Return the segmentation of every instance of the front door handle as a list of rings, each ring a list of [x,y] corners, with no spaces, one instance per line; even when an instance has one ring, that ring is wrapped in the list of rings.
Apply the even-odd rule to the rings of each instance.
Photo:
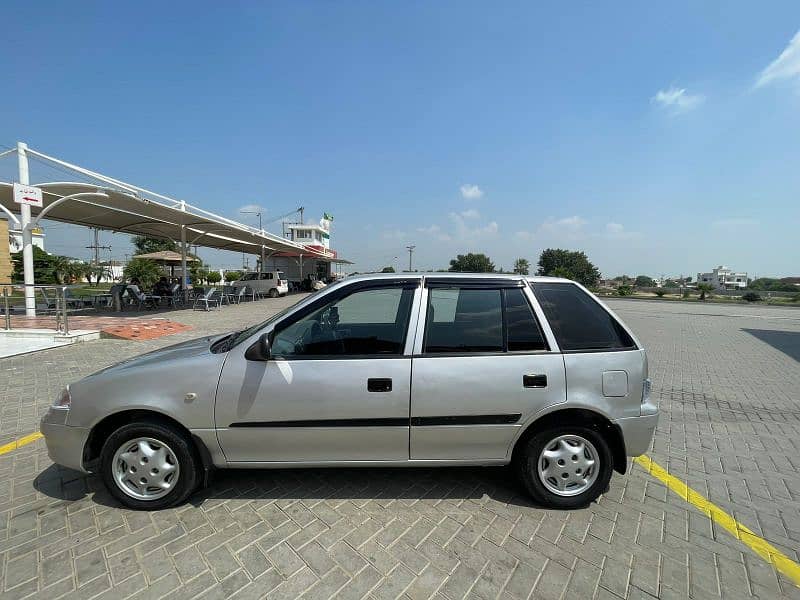
[[[523,387],[528,388],[543,388],[547,387],[547,374],[527,374],[523,376]]]
[[[367,382],[367,388],[368,392],[392,392],[392,378],[369,378]]]

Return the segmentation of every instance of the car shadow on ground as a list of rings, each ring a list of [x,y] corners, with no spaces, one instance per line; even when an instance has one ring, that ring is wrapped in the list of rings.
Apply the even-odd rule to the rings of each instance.
[[[542,508],[532,501],[509,467],[443,467],[439,468],[366,468],[218,470],[213,473],[208,487],[199,490],[189,498],[189,503],[199,508],[210,499],[265,500],[290,499],[309,500],[352,500],[358,503],[371,500],[380,504],[393,501],[436,500],[487,500],[529,508]],[[77,501],[89,497],[96,503],[108,507],[121,508],[121,504],[109,494],[100,478],[52,464],[35,478],[33,485],[36,490],[51,498],[64,501]]]
[[[743,328],[742,331],[749,333],[758,339],[770,345],[774,348],[782,352],[796,361],[800,362],[800,332],[792,331],[773,330],[751,329]]]

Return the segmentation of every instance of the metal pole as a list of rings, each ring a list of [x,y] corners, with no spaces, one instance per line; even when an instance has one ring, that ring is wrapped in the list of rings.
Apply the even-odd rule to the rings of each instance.
[[[187,261],[186,252],[187,248],[186,239],[186,230],[185,226],[181,226],[181,273],[182,285],[181,285],[184,303],[188,303],[188,289],[187,266]]]
[[[32,233],[30,229],[31,217],[31,210],[29,205],[21,204],[21,219],[20,224],[22,228],[23,253],[24,288],[26,316],[31,317],[36,317],[34,277]],[[29,171],[27,155],[27,145],[21,141],[17,143],[19,183],[23,185],[29,185]]]
[[[66,297],[67,290],[66,286],[62,288],[62,299],[63,321],[63,331],[64,335],[68,335],[69,331],[68,321],[67,300],[67,295]]]
[[[416,246],[414,245],[410,245],[406,247],[409,253],[409,266],[408,271],[412,273],[412,258],[413,252]]]
[[[265,272],[266,268],[265,261],[266,260],[265,253],[265,248],[263,244],[262,243],[261,249],[261,253],[260,258],[261,262],[260,264],[259,273],[261,273]]]
[[[4,286],[3,289],[4,306],[5,312],[5,329],[10,331],[11,327],[11,322],[9,305],[8,298],[8,288]]]

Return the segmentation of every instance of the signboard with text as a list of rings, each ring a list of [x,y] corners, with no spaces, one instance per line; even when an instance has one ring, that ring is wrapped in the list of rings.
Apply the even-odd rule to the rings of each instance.
[[[42,189],[32,186],[14,183],[13,186],[14,202],[18,204],[33,206],[41,208],[43,206]]]

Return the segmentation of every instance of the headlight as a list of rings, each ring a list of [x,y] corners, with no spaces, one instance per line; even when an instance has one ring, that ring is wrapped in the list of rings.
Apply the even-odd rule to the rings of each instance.
[[[652,383],[650,378],[646,378],[643,383],[642,396],[641,404],[645,404],[649,403],[651,396],[651,389]]]
[[[71,395],[68,387],[65,387],[59,394],[56,398],[53,406],[57,408],[69,408],[71,404]]]

